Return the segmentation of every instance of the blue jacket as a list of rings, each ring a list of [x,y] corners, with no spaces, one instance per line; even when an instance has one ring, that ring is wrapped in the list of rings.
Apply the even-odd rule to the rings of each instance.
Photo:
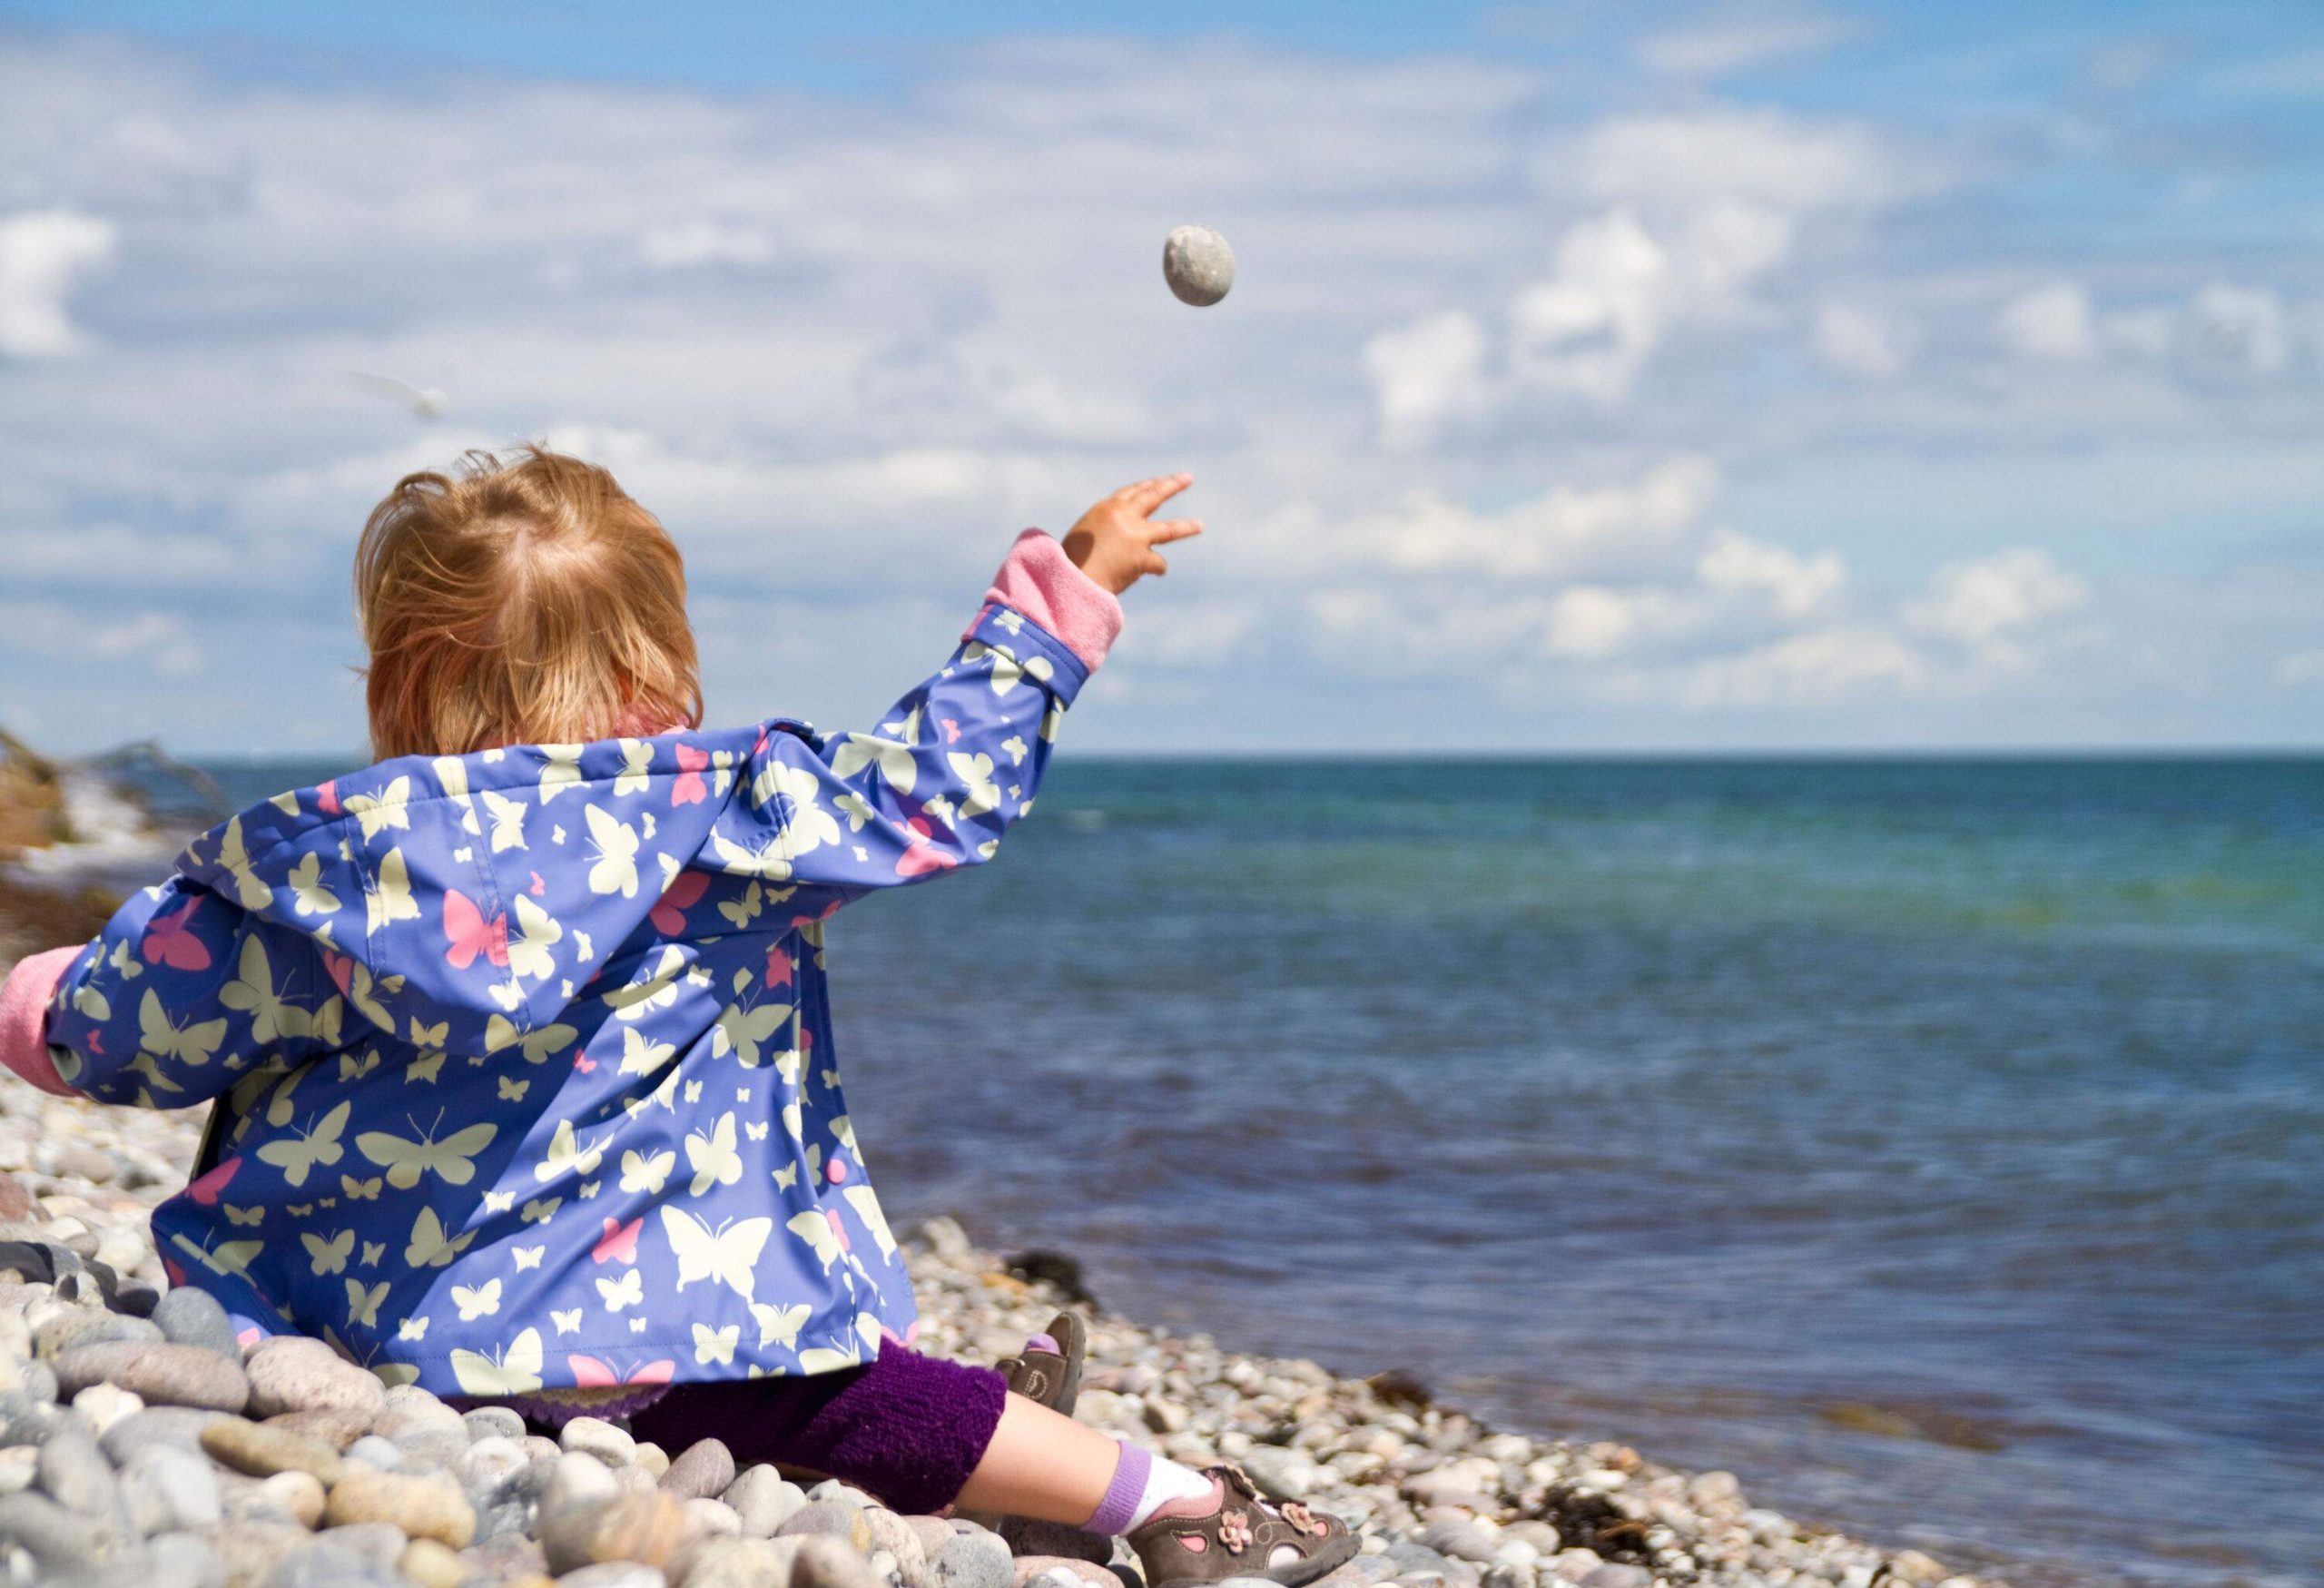
[[[1019,610],[989,602],[950,663],[897,703],[871,733],[822,737],[800,722],[398,760],[252,806],[190,844],[175,877],[133,898],[58,983],[46,1030],[60,1075],[89,1097],[161,1108],[219,1100],[193,1184],[156,1209],[153,1232],[174,1280],[202,1287],[258,1329],[320,1335],[389,1380],[469,1395],[832,1371],[872,1357],[884,1334],[910,1338],[915,1317],[911,1287],[852,1128],[836,1067],[822,954],[825,920],[858,896],[990,859],[1008,825],[1030,809],[1060,716],[1087,676],[1073,648]]]

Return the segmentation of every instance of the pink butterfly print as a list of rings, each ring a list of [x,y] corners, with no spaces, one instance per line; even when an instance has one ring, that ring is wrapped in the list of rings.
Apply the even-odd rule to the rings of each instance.
[[[709,878],[705,873],[684,872],[672,883],[648,915],[656,930],[671,936],[682,935],[686,929],[685,910],[699,901],[708,887]]]
[[[315,794],[318,810],[323,814],[336,816],[342,814],[342,808],[336,794],[335,780],[324,782],[316,787]]]
[[[960,863],[957,857],[931,843],[931,826],[924,817],[913,817],[908,824],[907,846],[895,863],[897,875],[907,877],[919,876],[957,867]]]
[[[826,1207],[822,1211],[842,1252],[852,1252],[852,1239],[836,1211]]]
[[[790,955],[778,945],[771,946],[767,951],[764,981],[768,989],[793,983],[794,966]]]
[[[485,921],[478,906],[455,889],[446,893],[443,912],[443,927],[448,944],[445,956],[448,963],[457,970],[468,970],[481,953],[493,966],[505,967],[508,964],[507,929],[505,912]]]
[[[328,973],[342,995],[348,994],[350,988],[353,962],[351,957],[336,953],[327,948],[320,951]]]
[[[625,1383],[635,1385],[662,1385],[670,1383],[675,1375],[675,1364],[673,1359],[660,1359],[640,1365],[625,1380],[609,1363],[592,1356],[576,1354],[568,1356],[568,1366],[574,1375],[576,1386],[593,1388],[614,1387]]]
[[[164,1258],[163,1263],[172,1288],[182,1287],[186,1282],[185,1269],[175,1260],[171,1258]]]
[[[196,897],[173,914],[152,919],[141,945],[141,956],[149,963],[164,963],[180,970],[197,971],[209,969],[213,962],[207,947],[189,932],[188,923],[202,901]]]
[[[944,718],[940,721],[947,735],[947,743],[957,743],[960,736],[960,731],[956,719]]]
[[[884,1324],[880,1327],[883,1340],[891,1341],[908,1348],[915,1343],[920,1331],[920,1322],[916,1317],[901,1336]]]
[[[212,1206],[217,1204],[223,1190],[238,1170],[241,1160],[239,1155],[225,1159],[191,1183],[186,1193],[197,1205]]]
[[[537,870],[530,873],[531,881],[528,892],[531,896],[537,898],[544,896],[546,892],[546,883],[541,874]]]
[[[597,1067],[596,1061],[585,1056],[576,1056],[574,1068],[579,1072],[585,1074],[593,1073]]]
[[[609,1216],[603,1220],[604,1235],[593,1247],[591,1256],[594,1263],[603,1264],[610,1260],[632,1266],[636,1260],[636,1248],[643,1223],[643,1215],[624,1226]]]
[[[94,1028],[88,1032],[85,1041],[91,1054],[97,1057],[105,1057],[103,1040],[103,1034],[102,1028]]]
[[[707,788],[701,774],[710,764],[710,752],[681,743],[675,748],[680,774],[672,784],[671,806],[704,802],[707,796]]]

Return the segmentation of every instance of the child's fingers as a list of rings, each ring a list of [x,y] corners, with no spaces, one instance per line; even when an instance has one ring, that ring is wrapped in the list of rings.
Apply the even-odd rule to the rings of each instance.
[[[1152,520],[1147,525],[1148,545],[1158,545],[1193,537],[1203,533],[1204,526],[1200,520],[1192,519]]]
[[[1142,516],[1149,514],[1169,498],[1192,484],[1192,474],[1182,473],[1149,479],[1127,488],[1120,494],[1123,502]]]
[[[1167,564],[1166,559],[1158,554],[1150,551],[1140,566],[1140,575],[1162,576],[1167,573]]]

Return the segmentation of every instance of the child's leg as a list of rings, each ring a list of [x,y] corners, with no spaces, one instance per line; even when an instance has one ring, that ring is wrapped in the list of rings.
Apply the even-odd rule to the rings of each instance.
[[[1016,1394],[1009,1394],[987,1446],[958,1494],[958,1503],[966,1507],[1077,1525],[1090,1520],[1106,1500],[1124,1447],[1100,1432]]]

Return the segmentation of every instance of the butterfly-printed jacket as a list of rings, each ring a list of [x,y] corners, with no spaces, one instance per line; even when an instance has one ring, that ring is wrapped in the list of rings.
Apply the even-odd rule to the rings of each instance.
[[[884,1334],[911,1337],[914,1300],[851,1125],[834,1060],[822,952],[825,921],[862,894],[982,862],[1032,803],[1059,720],[1119,621],[1111,599],[1029,531],[951,660],[865,733],[822,737],[800,722],[393,761],[252,806],[192,843],[172,879],[132,899],[61,977],[47,1012],[48,1056],[70,1088],[105,1101],[171,1108],[219,1100],[193,1184],[156,1209],[153,1232],[174,1280],[202,1287],[258,1330],[318,1334],[391,1380],[469,1395],[832,1371],[870,1358]]]

